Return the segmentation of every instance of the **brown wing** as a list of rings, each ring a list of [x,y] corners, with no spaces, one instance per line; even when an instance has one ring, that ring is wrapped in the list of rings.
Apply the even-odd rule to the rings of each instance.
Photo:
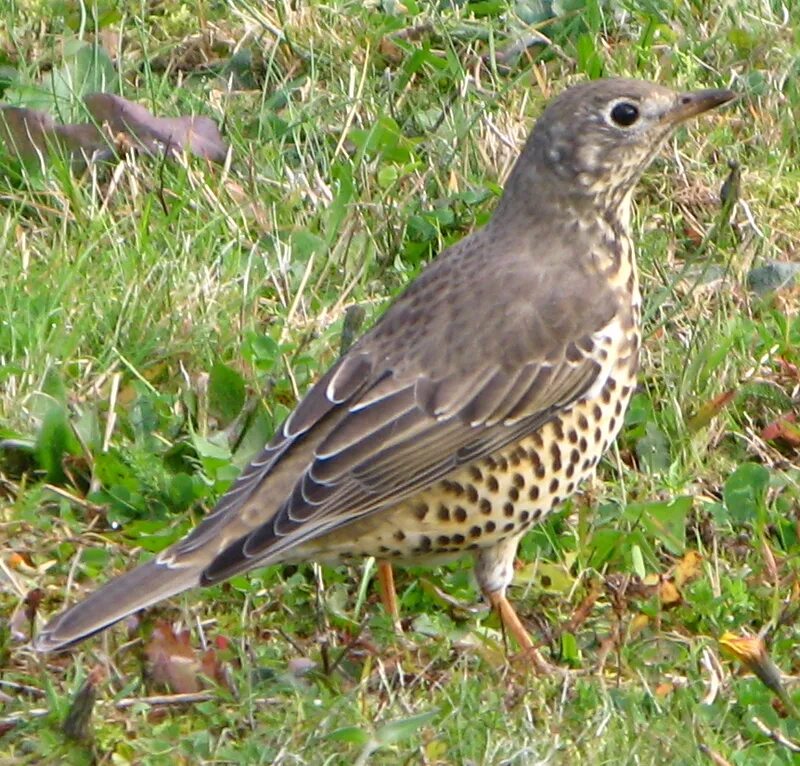
[[[504,258],[502,271],[484,284],[483,231],[463,243],[458,273],[443,259],[428,269],[370,332],[312,388],[269,446],[243,473],[212,514],[186,538],[160,557],[170,567],[202,566],[201,582],[209,584],[260,564],[280,559],[281,552],[365,515],[386,509],[442,478],[458,466],[489,455],[538,427],[582,396],[607,373],[596,346],[617,311],[617,295],[598,286],[597,276],[544,256],[541,270],[531,270],[530,251],[517,247],[520,256]],[[499,301],[504,292],[515,295],[521,290],[530,300]],[[485,304],[491,301],[497,314],[487,321]],[[575,303],[576,281],[578,295],[592,295],[594,300]]]
[[[536,428],[602,382],[609,368],[596,343],[614,332],[619,297],[591,269],[591,259],[565,259],[564,242],[548,240],[547,226],[516,234],[491,225],[440,256],[367,334],[314,386],[263,452],[242,474],[211,515],[184,539],[144,565],[110,581],[86,599],[54,617],[35,639],[40,651],[60,650],[138,610],[195,585],[217,581],[251,567],[279,560],[294,546],[371,513],[385,512],[398,501],[444,477],[458,465],[485,457]],[[583,245],[577,236],[568,244],[578,252]],[[493,253],[503,253],[496,264],[491,261]]]

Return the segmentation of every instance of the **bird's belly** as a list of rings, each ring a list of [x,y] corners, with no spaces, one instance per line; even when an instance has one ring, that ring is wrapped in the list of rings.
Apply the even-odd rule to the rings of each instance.
[[[534,433],[486,458],[457,470],[445,479],[391,508],[357,520],[299,546],[296,552],[300,560],[309,558],[333,563],[348,562],[364,556],[373,556],[399,563],[438,563],[456,559],[468,552],[495,545],[509,537],[519,537],[573,493],[581,481],[592,474],[601,456],[618,434],[634,385],[633,364],[618,367],[598,396],[590,400],[581,400]]]

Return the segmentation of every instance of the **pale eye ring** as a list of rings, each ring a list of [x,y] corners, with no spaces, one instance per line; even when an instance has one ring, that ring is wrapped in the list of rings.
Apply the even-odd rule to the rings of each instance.
[[[635,104],[628,101],[620,101],[613,106],[609,115],[612,123],[619,127],[625,128],[630,127],[637,122],[640,116],[639,108]]]

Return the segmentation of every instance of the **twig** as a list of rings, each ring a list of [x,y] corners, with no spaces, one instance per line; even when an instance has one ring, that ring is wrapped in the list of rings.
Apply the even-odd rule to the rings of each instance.
[[[717,753],[704,744],[700,744],[698,749],[712,761],[717,766],[731,766],[730,762],[722,756]]]
[[[206,691],[205,692],[183,693],[168,695],[156,695],[144,697],[134,697],[121,699],[113,703],[115,708],[120,709],[125,709],[138,704],[145,704],[157,706],[196,703],[212,700],[215,696],[214,692]]]
[[[751,720],[762,733],[777,744],[787,748],[794,753],[800,753],[800,745],[786,738],[778,729],[771,729],[762,721],[757,716],[753,716]]]

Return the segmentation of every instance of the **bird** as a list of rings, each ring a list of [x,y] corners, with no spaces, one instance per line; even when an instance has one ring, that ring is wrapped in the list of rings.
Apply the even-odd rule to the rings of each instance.
[[[552,99],[537,121],[508,178],[490,222],[436,256],[365,334],[312,386],[265,447],[243,471],[207,517],[178,542],[51,619],[34,639],[34,649],[45,652],[66,649],[137,611],[196,586],[209,586],[256,567],[301,562],[350,563],[369,556],[377,558],[384,586],[391,589],[392,564],[434,564],[470,556],[480,591],[536,671],[549,669],[507,596],[520,537],[578,489],[616,437],[635,385],[639,361],[641,300],[631,228],[632,193],[640,177],[677,125],[734,99],[726,88],[681,92],[642,79],[610,78],[575,84]]]

